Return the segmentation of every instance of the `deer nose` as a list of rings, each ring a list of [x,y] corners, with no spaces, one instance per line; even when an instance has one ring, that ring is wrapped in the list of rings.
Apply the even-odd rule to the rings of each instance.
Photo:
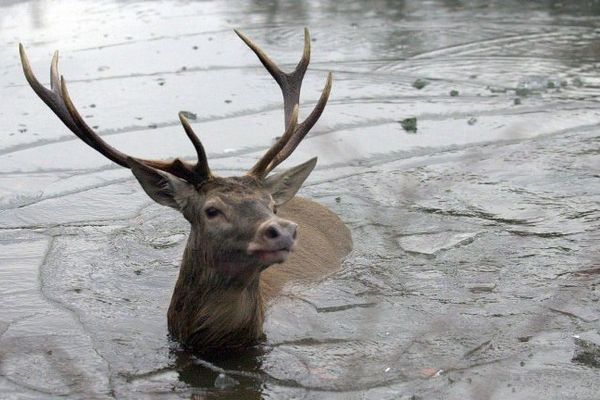
[[[291,249],[293,246],[297,237],[297,224],[293,223],[293,222],[281,219],[272,219],[262,224],[259,228],[259,236],[267,243],[274,248]]]

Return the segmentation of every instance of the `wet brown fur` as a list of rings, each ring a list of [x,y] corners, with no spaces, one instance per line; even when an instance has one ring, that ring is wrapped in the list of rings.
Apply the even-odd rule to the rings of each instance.
[[[206,234],[202,227],[203,221],[193,219],[202,215],[201,208],[208,197],[215,196],[237,203],[241,201],[256,203],[257,213],[265,211],[265,215],[258,215],[256,221],[246,219],[235,222],[236,230],[254,232],[260,222],[273,215],[267,206],[270,196],[261,189],[261,183],[246,177],[233,178],[217,178],[195,190],[199,195],[188,200],[182,212],[191,223],[192,227],[181,265],[180,273],[174,290],[168,313],[168,326],[172,336],[192,349],[202,352],[210,352],[214,350],[243,348],[255,343],[263,337],[264,307],[277,296],[288,282],[318,279],[339,268],[341,259],[351,250],[352,242],[349,230],[337,216],[325,207],[311,200],[295,197],[280,207],[276,216],[298,223],[298,242],[295,250],[285,263],[273,265],[261,272],[260,268],[245,266],[241,274],[237,265],[215,265],[216,252],[227,251],[227,247],[220,249]],[[235,270],[233,274],[228,274],[228,268]]]

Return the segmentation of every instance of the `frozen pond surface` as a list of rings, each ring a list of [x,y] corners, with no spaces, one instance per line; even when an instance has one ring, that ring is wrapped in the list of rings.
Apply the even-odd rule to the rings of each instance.
[[[233,399],[276,398],[391,399],[597,399],[600,388],[600,345],[581,348],[581,343],[600,331],[600,6],[597,1],[564,2],[472,1],[246,1],[166,2],[41,0],[0,2],[0,391],[2,399],[157,398]],[[149,200],[128,171],[117,167],[72,136],[26,85],[18,62],[17,43],[24,42],[37,75],[46,79],[53,49],[61,49],[61,69],[70,83],[71,95],[88,121],[113,145],[136,156],[161,158],[194,154],[176,118],[179,109],[196,113],[195,127],[208,150],[212,168],[224,175],[243,172],[281,134],[282,116],[279,89],[231,29],[240,28],[285,66],[295,63],[302,49],[302,26],[311,27],[314,58],[304,83],[303,102],[307,111],[317,99],[327,71],[334,71],[334,88],[329,105],[313,132],[290,159],[289,165],[319,155],[319,165],[301,193],[332,208],[352,229],[355,248],[339,272],[314,285],[290,285],[268,312],[265,344],[241,358],[203,360],[179,350],[167,337],[166,312],[188,228],[181,216]],[[399,121],[416,116],[417,132],[406,132]],[[418,78],[426,84],[421,90],[412,86]]]

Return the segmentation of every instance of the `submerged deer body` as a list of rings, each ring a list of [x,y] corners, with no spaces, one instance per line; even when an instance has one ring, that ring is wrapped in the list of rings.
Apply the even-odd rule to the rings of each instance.
[[[33,89],[71,131],[87,144],[117,164],[130,169],[148,195],[157,202],[180,211],[190,224],[191,228],[168,313],[168,326],[170,334],[184,345],[201,352],[222,349],[235,349],[256,343],[263,335],[264,304],[274,297],[288,280],[317,278],[339,267],[340,261],[351,249],[351,237],[348,229],[332,212],[315,202],[294,196],[316,164],[316,158],[297,166],[273,175],[268,174],[291,154],[317,121],[325,107],[331,87],[331,73],[316,106],[303,122],[298,123],[298,112],[301,84],[310,59],[310,37],[305,29],[304,54],[293,73],[284,73],[257,46],[241,33],[235,31],[253,51],[281,88],[284,100],[285,132],[245,176],[219,177],[211,173],[204,148],[184,115],[180,112],[180,120],[197,153],[198,161],[194,164],[178,159],[171,161],[149,160],[131,157],[110,146],[85,123],[69,97],[65,80],[58,74],[58,53],[52,59],[49,90],[41,85],[33,73],[23,47],[19,49],[25,75]]]

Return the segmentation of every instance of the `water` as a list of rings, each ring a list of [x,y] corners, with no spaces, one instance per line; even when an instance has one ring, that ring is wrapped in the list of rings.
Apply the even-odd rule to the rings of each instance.
[[[600,387],[597,366],[573,359],[579,348],[573,336],[600,329],[599,283],[600,195],[600,21],[599,2],[370,1],[330,2],[303,1],[227,2],[44,1],[3,1],[0,14],[0,201],[0,391],[2,399],[77,398],[270,398],[465,399],[596,398]],[[303,26],[311,27],[313,59],[302,94],[305,113],[316,102],[328,70],[334,72],[334,89],[327,109],[312,133],[289,160],[289,166],[318,154],[320,163],[301,193],[332,208],[352,229],[355,248],[338,272],[315,285],[292,284],[269,310],[265,327],[268,341],[242,357],[201,359],[180,349],[167,338],[166,311],[188,229],[178,214],[150,202],[130,174],[92,151],[66,130],[25,84],[18,60],[17,43],[24,42],[37,75],[46,80],[52,50],[61,49],[61,70],[83,115],[113,146],[140,157],[193,156],[194,152],[177,122],[179,109],[197,114],[194,125],[209,153],[211,168],[224,175],[244,172],[282,130],[281,102],[277,87],[231,30],[239,27],[285,66],[293,66],[301,52]],[[398,121],[416,117],[417,131],[407,133]],[[421,90],[412,86],[417,79],[428,82]]]

